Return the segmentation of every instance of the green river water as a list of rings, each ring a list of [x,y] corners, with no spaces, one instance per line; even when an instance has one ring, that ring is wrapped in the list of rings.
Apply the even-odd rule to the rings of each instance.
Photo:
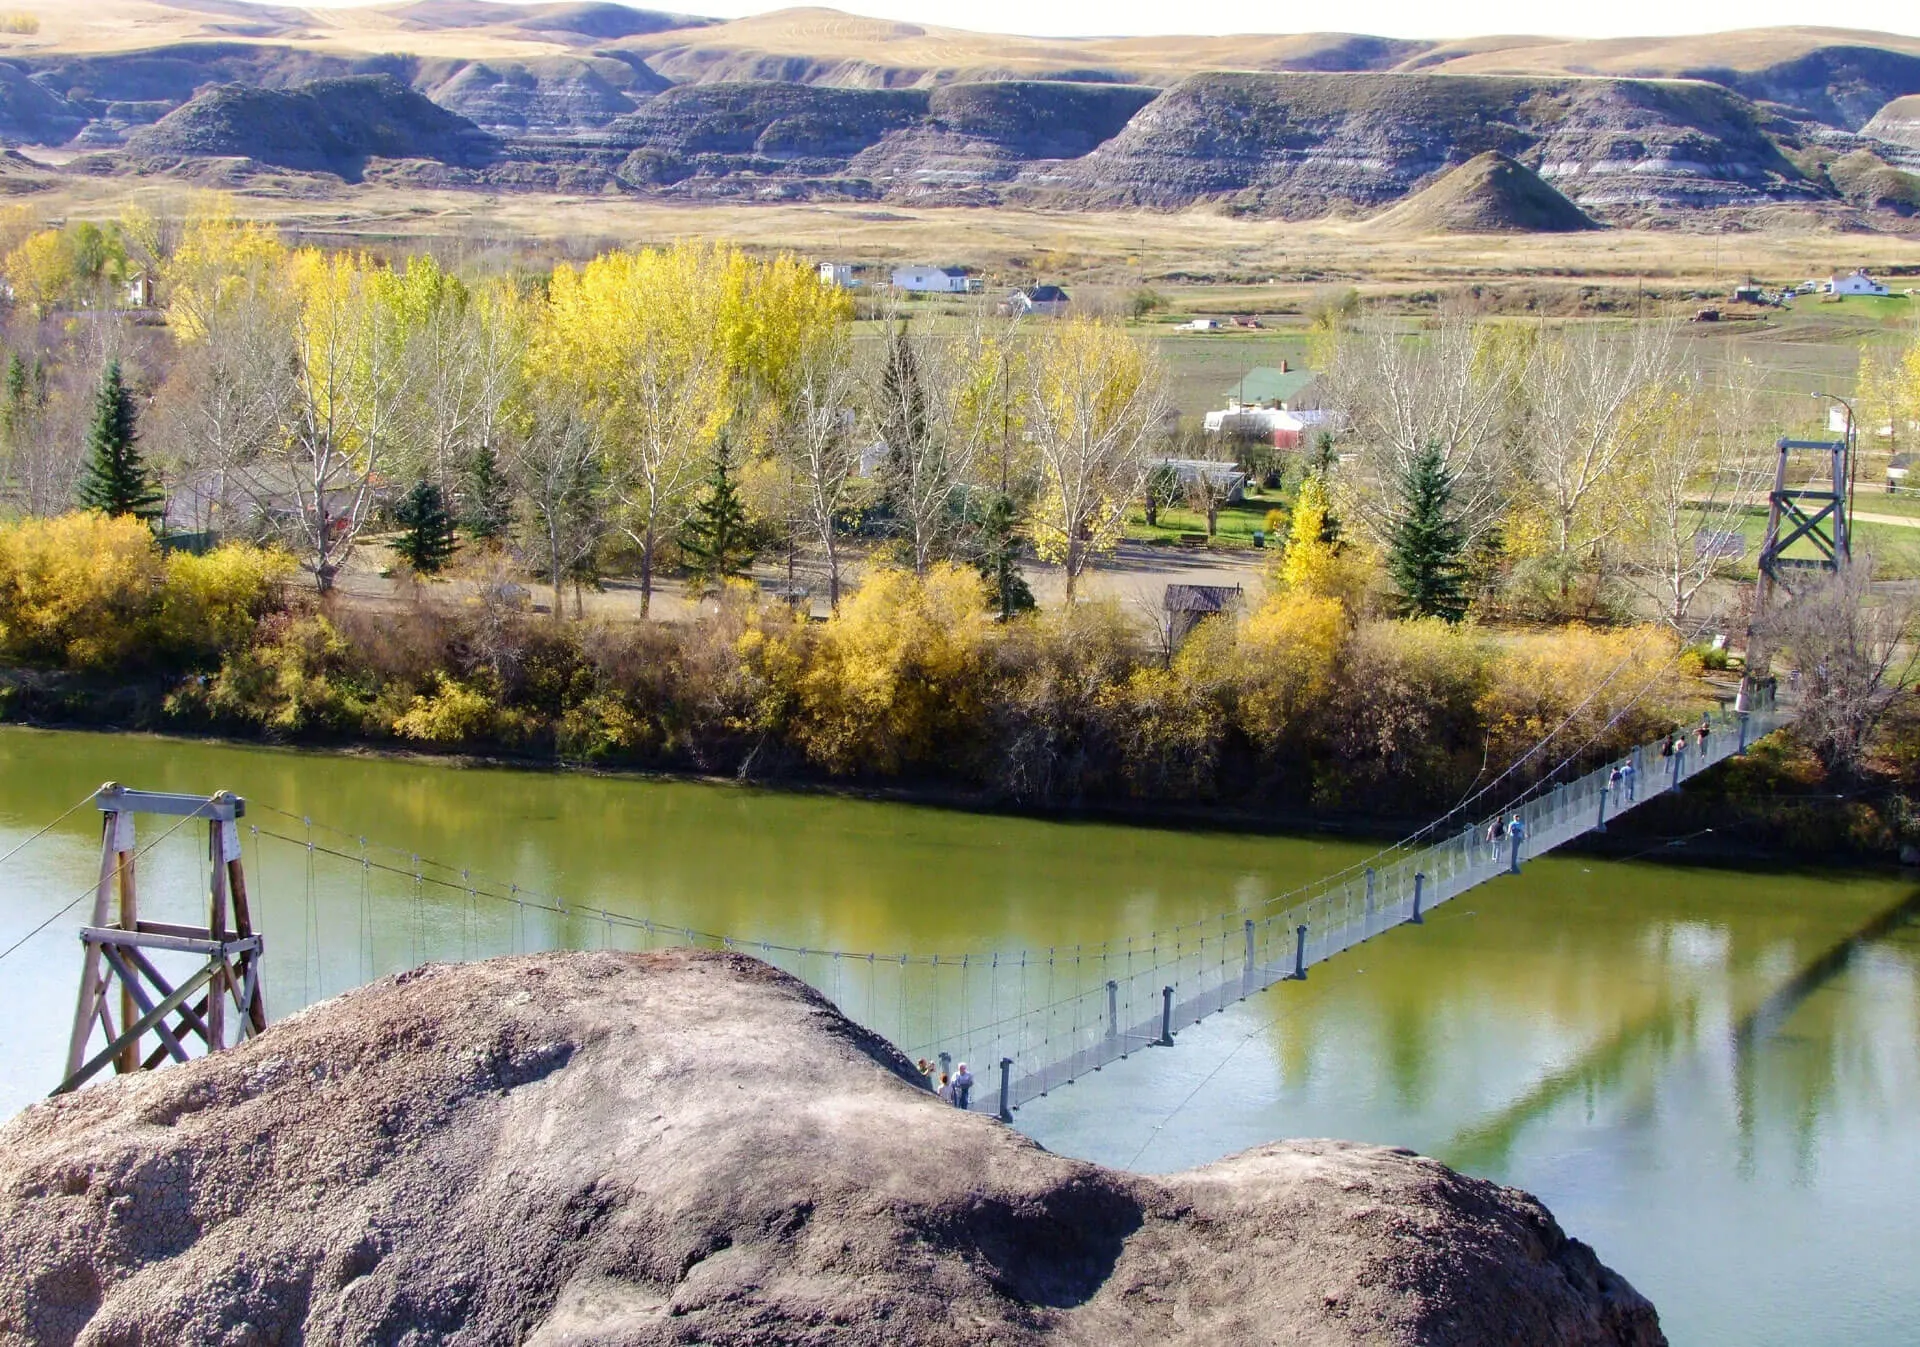
[[[1568,856],[1542,860],[1314,970],[1306,983],[1284,983],[1022,1109],[1017,1125],[1055,1150],[1143,1170],[1170,1171],[1283,1136],[1334,1136],[1405,1145],[1539,1195],[1567,1228],[1653,1299],[1675,1344],[1913,1344],[1920,1331],[1920,909],[1913,881],[1885,873],[1738,871]],[[582,906],[817,948],[910,951],[1063,947],[1112,940],[1251,903],[1360,859],[1372,848],[1356,842],[1036,821],[709,785],[475,769],[127,737],[0,729],[0,856],[108,778],[154,791],[231,789],[249,798],[244,855],[269,949],[266,992],[274,1015],[421,958],[636,941]],[[0,949],[55,918],[0,965],[12,1011],[0,1032],[0,1113],[11,1114],[57,1082],[79,966],[75,931],[98,863],[98,817],[89,807],[0,867]],[[566,900],[567,912],[482,913],[460,892],[318,854],[308,883],[305,815],[320,845],[406,872],[415,853]],[[186,827],[141,859],[142,915],[194,919],[206,836]],[[848,983],[844,1003],[885,994]]]

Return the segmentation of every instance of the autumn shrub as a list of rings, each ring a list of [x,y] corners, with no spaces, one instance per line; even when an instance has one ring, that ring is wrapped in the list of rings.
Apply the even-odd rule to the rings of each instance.
[[[1125,680],[1109,684],[1098,700],[1119,755],[1128,793],[1138,798],[1189,799],[1213,796],[1219,784],[1221,751],[1229,727],[1235,679],[1235,628],[1228,618],[1206,618],[1190,634],[1167,667],[1137,667]]]
[[[415,696],[406,712],[393,721],[392,729],[399,737],[441,746],[477,744],[494,737],[497,729],[498,709],[493,698],[486,691],[441,674],[431,692]]]
[[[1457,790],[1485,764],[1487,748],[1476,705],[1486,685],[1492,645],[1474,626],[1429,619],[1365,622],[1355,630],[1337,678],[1324,691],[1315,718],[1324,736],[1326,764],[1318,789],[1323,803],[1357,804],[1362,788],[1378,799],[1383,789],[1400,804],[1422,803]]]
[[[1566,753],[1590,742],[1602,752],[1647,740],[1669,728],[1691,702],[1676,662],[1677,640],[1668,630],[1649,625],[1607,631],[1573,624],[1559,629],[1505,637],[1488,667],[1488,684],[1477,700],[1475,710],[1484,725],[1492,761],[1508,761],[1553,732]]]
[[[217,673],[203,683],[196,680],[185,685],[169,699],[170,710],[183,717],[199,713],[256,727],[275,735],[385,733],[388,720],[373,713],[378,686],[327,617],[315,613],[281,612],[262,620],[253,644],[228,654]]]
[[[160,647],[188,665],[210,662],[251,640],[259,619],[280,601],[281,587],[295,569],[293,558],[282,550],[228,544],[202,556],[179,551],[167,556],[159,608],[155,621],[155,637]]]
[[[1237,652],[1240,722],[1251,740],[1270,751],[1293,732],[1296,739],[1308,718],[1322,710],[1347,642],[1350,627],[1346,607],[1336,598],[1300,587],[1274,592],[1243,622]]]
[[[993,625],[987,612],[982,581],[974,571],[942,563],[921,577],[900,569],[873,571],[820,636],[811,661],[799,680],[798,736],[809,758],[834,773],[897,773],[905,764],[954,766],[943,751],[966,743],[966,730],[979,722],[988,639]]]
[[[1111,708],[1102,703],[1104,691],[1129,677],[1147,658],[1139,626],[1112,600],[1099,600],[1027,614],[1001,627],[991,651],[983,729],[989,748],[980,769],[985,785],[1015,801],[1040,803],[1075,799],[1119,786],[1120,757],[1111,726]]]
[[[147,527],[135,519],[74,512],[60,517],[24,519],[0,529],[0,655],[18,662],[88,669],[129,666],[144,661],[151,635],[151,618],[162,592],[167,569]]]
[[[258,619],[279,603],[280,584],[292,567],[284,553],[242,545],[224,547],[204,556],[162,555],[146,525],[136,520],[80,511],[58,517],[25,519],[0,529],[0,659],[86,671],[205,667],[251,639]]]

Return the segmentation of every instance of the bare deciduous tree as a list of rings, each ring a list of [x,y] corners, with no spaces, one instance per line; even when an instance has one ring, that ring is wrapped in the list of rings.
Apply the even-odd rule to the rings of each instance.
[[[1622,486],[1636,451],[1645,445],[1667,405],[1662,393],[1675,383],[1673,326],[1665,322],[1648,322],[1616,330],[1588,324],[1545,332],[1532,344],[1522,376],[1525,382],[1527,471],[1547,516],[1554,552],[1567,559],[1577,551],[1597,548],[1619,531],[1630,516],[1607,488]]]
[[[1429,446],[1437,447],[1456,485],[1457,516],[1470,548],[1498,526],[1515,489],[1523,349],[1512,339],[1459,313],[1445,315],[1431,331],[1412,338],[1384,328],[1350,330],[1339,338],[1326,373],[1327,399],[1347,423],[1358,457],[1343,482],[1349,514],[1382,546],[1394,528],[1397,487],[1416,458]]]
[[[1610,503],[1628,522],[1629,580],[1660,609],[1665,621],[1679,631],[1690,623],[1696,604],[1727,557],[1728,543],[1739,544],[1746,511],[1767,483],[1767,401],[1760,372],[1748,363],[1730,367],[1722,383],[1713,386],[1699,379],[1664,389],[1659,408],[1639,426],[1645,442],[1637,451],[1631,498]]]
[[[860,464],[861,450],[856,438],[858,385],[848,340],[838,331],[806,354],[797,373],[785,439],[798,481],[798,511],[803,527],[821,546],[827,572],[830,606],[838,610],[841,583],[839,537],[842,520]]]
[[[606,534],[608,515],[603,463],[602,422],[565,395],[535,398],[525,420],[509,441],[508,466],[519,499],[521,536],[530,563],[545,572],[553,592],[552,616],[562,617],[564,584],[592,558]]]
[[[1873,586],[1871,557],[1858,553],[1836,573],[1808,586],[1766,618],[1761,636],[1767,648],[1778,651],[1798,671],[1795,734],[1818,754],[1830,772],[1842,780],[1858,777],[1872,733],[1901,689],[1910,681],[1920,649],[1910,642],[1917,605],[1912,595]]]
[[[1165,431],[1166,402],[1159,370],[1140,344],[1115,325],[1075,318],[1053,325],[1033,351],[1024,403],[1032,445],[1039,464],[1040,492],[1031,517],[1035,544],[1042,556],[1063,565],[1067,603],[1072,603],[1079,578],[1097,554],[1113,547],[1121,535],[1128,507],[1139,496]]]

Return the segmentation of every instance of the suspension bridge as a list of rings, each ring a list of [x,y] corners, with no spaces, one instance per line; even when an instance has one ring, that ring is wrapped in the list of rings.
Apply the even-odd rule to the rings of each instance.
[[[1,960],[89,897],[92,917],[80,927],[80,986],[63,1078],[47,1083],[58,1094],[106,1072],[146,1069],[226,1047],[265,1029],[274,992],[260,976],[265,952],[247,883],[245,852],[277,852],[275,872],[303,876],[302,993],[310,1001],[422,963],[572,947],[736,950],[788,971],[912,1058],[981,1065],[969,1108],[1010,1120],[1020,1105],[1135,1052],[1172,1043],[1179,1030],[1384,934],[1595,830],[1739,753],[1792,718],[1768,679],[1749,676],[1735,705],[1564,779],[1593,739],[1497,812],[1468,808],[1555,739],[1558,728],[1462,805],[1366,862],[1264,900],[1120,940],[1053,948],[891,952],[799,946],[586,905],[330,828],[322,821],[230,795],[156,795],[110,784],[72,806],[61,819],[92,805],[104,819],[98,882],[3,951]],[[1756,612],[1810,568],[1835,570],[1846,553],[1846,442],[1783,442],[1756,597]],[[141,917],[138,862],[162,841],[192,824],[206,825],[206,925],[155,922]],[[1831,488],[1787,488],[1789,455],[1814,449],[1831,457]],[[319,954],[321,912],[355,921],[353,957],[328,964]],[[1810,562],[1781,555],[1796,541],[1811,540],[1822,554]],[[2,865],[63,821],[56,820],[5,855]]]
[[[1418,837],[1305,887],[1169,927],[1095,944],[1026,949],[883,951],[808,947],[652,919],[610,906],[579,903],[330,828],[322,821],[230,795],[157,795],[110,784],[76,805],[96,809],[103,819],[99,877],[78,900],[93,904],[80,928],[80,987],[64,1076],[47,1087],[61,1093],[104,1073],[147,1069],[233,1044],[265,1029],[276,989],[263,980],[264,937],[254,922],[262,901],[303,912],[299,986],[283,985],[277,1013],[421,963],[563,948],[737,950],[791,973],[913,1058],[974,1064],[978,1083],[967,1106],[1008,1120],[1023,1103],[1145,1048],[1171,1045],[1181,1029],[1402,925],[1419,925],[1432,910],[1606,824],[1739,752],[1789,719],[1763,684],[1739,710],[1729,708],[1494,811],[1452,820],[1443,835]],[[142,916],[139,861],[185,828],[205,837],[207,925],[155,922]],[[272,894],[249,893],[247,866],[278,877]]]

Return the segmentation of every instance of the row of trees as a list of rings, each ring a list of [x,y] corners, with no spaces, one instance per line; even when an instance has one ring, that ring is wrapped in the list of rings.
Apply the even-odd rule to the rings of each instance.
[[[1015,563],[1022,535],[1064,567],[1071,590],[1093,557],[1116,542],[1165,427],[1160,375],[1148,353],[1115,323],[1081,319],[1051,325],[1044,343],[986,315],[934,331],[889,318],[877,339],[856,340],[849,299],[791,257],[760,258],[717,244],[613,252],[545,274],[464,278],[422,253],[394,265],[362,254],[286,247],[272,230],[211,209],[154,240],[168,318],[165,338],[151,337],[101,309],[75,310],[63,331],[88,333],[98,353],[47,343],[13,361],[3,407],[8,488],[29,513],[55,513],[76,501],[81,467],[69,424],[65,459],[39,449],[49,370],[126,361],[143,372],[141,434],[171,493],[175,526],[257,530],[287,545],[323,592],[330,589],[368,529],[392,519],[406,526],[405,559],[423,573],[445,563],[458,528],[475,540],[510,543],[555,589],[594,578],[611,550],[630,557],[647,607],[664,557],[682,559],[715,584],[769,545],[816,553],[837,606],[848,533],[884,538],[916,573],[945,558],[976,564],[998,602],[1017,608],[1024,593]]]
[[[1321,341],[1328,397],[1344,421],[1351,459],[1335,477],[1337,505],[1359,537],[1390,553],[1399,534],[1441,494],[1463,594],[1500,569],[1517,570],[1565,616],[1589,612],[1596,585],[1623,580],[1676,627],[1686,626],[1723,557],[1711,538],[1734,532],[1766,484],[1772,435],[1793,419],[1765,391],[1761,371],[1740,362],[1710,373],[1681,351],[1674,326],[1660,322],[1523,327],[1451,315],[1415,335],[1361,320],[1330,324]]]

